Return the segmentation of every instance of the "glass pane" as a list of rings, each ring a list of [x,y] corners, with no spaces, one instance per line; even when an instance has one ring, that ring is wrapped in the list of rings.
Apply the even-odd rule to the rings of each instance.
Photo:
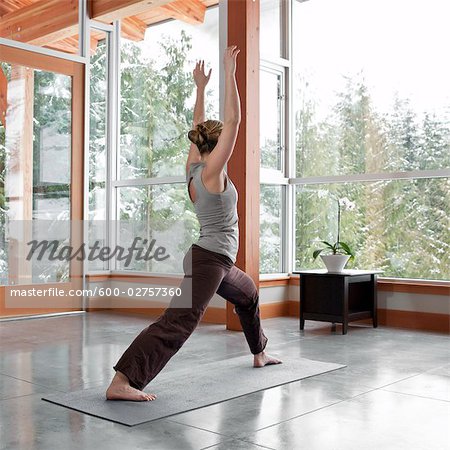
[[[1,284],[16,284],[26,278],[28,282],[40,282],[67,281],[69,277],[69,261],[45,262],[48,266],[43,267],[44,262],[26,261],[27,267],[16,267],[16,262],[9,260],[9,254],[12,248],[24,247],[22,251],[29,251],[24,245],[24,240],[18,229],[9,226],[10,220],[32,222],[36,225],[40,222],[70,221],[71,145],[71,122],[72,94],[71,77],[21,66],[1,63],[0,74],[7,82],[1,86],[7,93],[1,97],[7,99],[4,119],[0,128],[0,277]],[[70,227],[58,227],[58,236],[52,236],[52,229],[50,225],[47,240],[56,239],[70,241]],[[66,234],[61,236],[62,228]]]
[[[355,262],[346,266],[350,268],[367,269],[381,268],[384,272],[383,276],[389,277],[446,280],[450,279],[450,231],[449,227],[450,207],[450,178],[399,180],[298,187],[296,194],[296,268],[317,268],[322,266],[320,259],[314,262],[312,258],[313,249],[321,248],[317,241],[324,240],[334,243],[337,238],[337,199],[346,197],[355,204],[354,210],[341,210],[340,240],[349,244],[356,254]]]
[[[122,188],[118,188],[118,218],[125,223],[129,221],[135,224],[134,236],[147,239],[149,243],[155,238],[156,245],[164,247],[169,255],[181,255],[176,262],[173,258],[169,258],[166,264],[151,261],[138,261],[134,259],[128,267],[122,262],[118,261],[117,269],[145,271],[160,273],[183,273],[182,257],[192,243],[198,239],[199,231],[199,226],[192,203],[189,199],[185,184],[164,184]],[[120,227],[118,239],[119,244],[130,237],[121,232],[127,227]]]
[[[282,272],[282,186],[266,185],[261,185],[260,192],[260,273],[277,273]]]
[[[106,225],[106,197],[107,127],[107,115],[108,76],[107,67],[108,62],[107,53],[107,43],[106,36],[103,32],[103,39],[99,40],[95,53],[91,55],[90,80],[90,136],[89,159],[89,244],[92,245],[97,241],[100,247],[107,246],[106,239],[107,234]],[[97,270],[108,269],[108,262],[97,259],[89,262],[89,270]],[[100,38],[98,32],[96,38]]]
[[[356,0],[315,0],[304,2],[294,1],[294,100],[296,131],[297,177],[440,169],[450,166],[450,97],[448,93],[448,81],[450,77],[450,66],[446,57],[450,35],[447,19],[450,14],[449,2],[434,0],[424,3],[418,0],[363,2]]]
[[[281,22],[282,12],[281,13],[282,6],[282,2],[287,0],[260,0],[260,53],[262,58],[278,57],[282,57],[282,41],[281,34],[282,26]]]
[[[261,157],[261,167],[270,169],[281,170],[282,168],[281,154],[282,150],[282,110],[280,97],[282,93],[281,74],[262,70],[260,72],[260,135]]]
[[[49,48],[71,54],[78,54],[79,50],[78,27],[78,0],[61,0],[57,2],[44,2],[40,0],[2,0],[0,3],[0,37],[41,47]],[[24,8],[28,17],[24,16],[17,18],[17,16]],[[72,32],[68,34],[65,30],[69,31],[69,26]]]
[[[70,175],[71,153],[71,104],[72,100],[71,87],[71,77],[50,72],[34,70],[33,141],[33,219],[41,219],[68,220],[70,216]],[[27,127],[26,106],[23,105],[25,109],[22,124]],[[26,177],[26,168],[24,163],[22,176]],[[17,117],[13,114],[12,121],[7,120],[8,125]],[[28,69],[31,78],[33,74],[33,69]],[[33,83],[32,78],[29,83]],[[24,128],[23,133],[27,133]]]
[[[121,119],[120,142],[120,178],[125,179],[171,176],[184,176],[186,159],[190,144],[187,138],[187,134],[192,125],[195,92],[192,74],[196,59],[204,59],[206,69],[212,68],[212,75],[206,90],[206,119],[219,119],[219,56],[218,7],[206,10],[205,20],[202,25],[190,25],[177,20],[149,27],[142,42],[133,42],[123,39],[121,50]]]

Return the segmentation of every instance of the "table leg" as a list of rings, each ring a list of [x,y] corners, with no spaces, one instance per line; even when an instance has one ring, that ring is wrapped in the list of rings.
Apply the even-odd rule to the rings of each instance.
[[[377,274],[373,274],[371,278],[372,284],[372,305],[373,311],[372,309],[373,321],[373,327],[376,328],[378,327],[377,303]]]
[[[347,334],[348,326],[348,316],[349,294],[349,287],[348,278],[344,276],[343,280],[342,307],[343,324],[342,334]]]
[[[344,319],[344,321],[342,325],[342,333],[343,335],[347,334],[348,328],[348,324],[347,320]]]
[[[305,283],[305,279],[306,278],[301,275],[299,280],[300,284],[300,290],[299,288],[300,294],[300,299],[299,297],[300,305],[299,303],[300,311],[300,330],[304,330],[304,326],[305,322],[303,314],[303,304],[305,288],[304,289]]]

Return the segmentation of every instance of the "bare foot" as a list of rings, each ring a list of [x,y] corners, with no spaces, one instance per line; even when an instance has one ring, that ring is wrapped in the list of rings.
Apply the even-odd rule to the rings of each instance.
[[[258,368],[263,367],[267,365],[281,364],[283,362],[282,361],[276,358],[266,355],[264,351],[260,353],[255,355],[254,356],[254,367]]]
[[[106,392],[106,400],[119,400],[142,401],[151,401],[156,399],[156,395],[152,394],[148,394],[144,392],[134,388],[130,386],[128,378],[125,375],[118,371],[116,373],[111,383]]]

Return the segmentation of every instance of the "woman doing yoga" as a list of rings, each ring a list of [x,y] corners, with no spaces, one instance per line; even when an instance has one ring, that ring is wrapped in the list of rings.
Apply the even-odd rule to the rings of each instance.
[[[194,206],[200,225],[200,237],[196,244],[192,245],[184,257],[183,264],[185,275],[180,287],[182,291],[192,285],[192,307],[183,307],[175,296],[162,316],[139,334],[114,366],[116,373],[106,393],[106,398],[112,400],[124,400],[145,401],[154,400],[157,396],[141,391],[156,376],[190,336],[200,321],[211,298],[217,293],[235,306],[235,311],[238,315],[256,367],[281,363],[278,359],[268,356],[264,351],[268,340],[261,328],[258,291],[251,277],[234,265],[238,248],[237,190],[223,169],[233,152],[240,122],[240,102],[235,75],[238,50],[236,46],[230,46],[225,51],[224,58],[225,84],[225,98],[224,121],[204,120],[204,92],[211,75],[211,69],[205,74],[203,61],[197,63],[193,73],[197,89],[193,128],[188,135],[191,144],[186,166],[187,189]]]

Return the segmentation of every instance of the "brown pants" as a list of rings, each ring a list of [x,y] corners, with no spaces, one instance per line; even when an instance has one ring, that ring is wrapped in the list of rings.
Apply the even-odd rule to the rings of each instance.
[[[251,277],[234,265],[231,259],[224,255],[203,248],[193,244],[185,256],[183,262],[185,276],[180,286],[181,291],[192,283],[192,308],[177,307],[177,299],[173,298],[170,305],[159,319],[140,333],[124,353],[114,368],[127,376],[131,386],[141,390],[160,372],[170,359],[182,346],[196,328],[202,317],[211,298],[217,293],[228,301],[235,305],[235,310],[238,315],[251,352],[257,354],[264,350],[268,340],[261,327],[259,308],[259,297],[257,289]]]

